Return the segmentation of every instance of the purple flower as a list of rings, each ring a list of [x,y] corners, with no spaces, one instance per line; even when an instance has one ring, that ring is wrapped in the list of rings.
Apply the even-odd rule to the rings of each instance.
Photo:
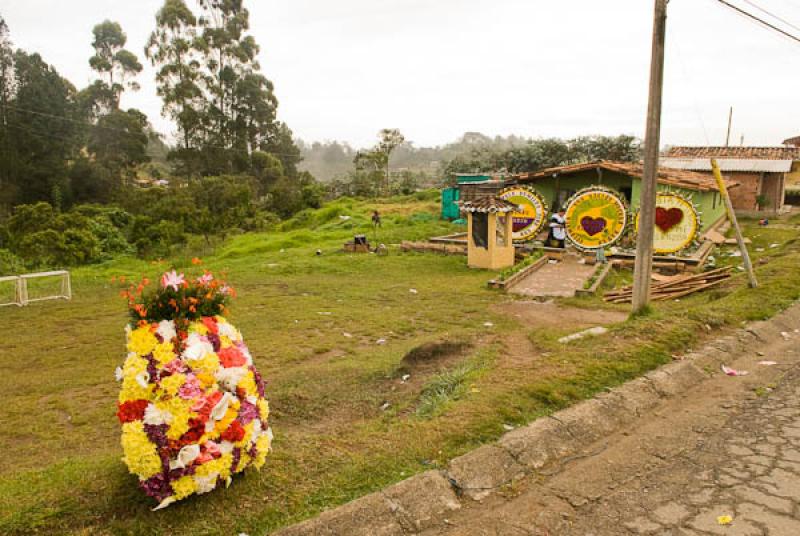
[[[221,347],[221,342],[219,337],[217,334],[209,333],[206,337],[208,341],[213,347],[215,352],[219,352],[219,351]]]
[[[169,481],[162,472],[140,483],[140,486],[148,496],[152,497],[159,502],[160,502],[174,494]]]
[[[238,419],[243,426],[247,425],[259,416],[259,412],[257,406],[248,402],[247,400],[243,400],[240,407]]]

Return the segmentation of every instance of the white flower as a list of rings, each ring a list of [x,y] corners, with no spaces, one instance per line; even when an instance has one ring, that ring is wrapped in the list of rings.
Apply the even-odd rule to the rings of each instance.
[[[220,400],[214,407],[211,412],[209,421],[218,421],[223,419],[228,409],[229,404],[234,400],[234,396],[230,393],[226,392]]]
[[[143,420],[144,424],[157,426],[165,424],[172,424],[174,417],[169,411],[160,409],[155,405],[151,403],[146,408]]]
[[[150,380],[150,374],[146,371],[138,374],[135,378],[138,385],[145,389],[147,388]]]
[[[215,374],[215,378],[222,389],[231,392],[236,392],[236,387],[241,380],[246,374],[249,371],[243,367],[234,367],[230,368],[220,368]]]
[[[191,333],[186,340],[186,347],[182,356],[185,359],[190,361],[202,359],[207,354],[213,353],[214,351],[213,345],[196,333]]]
[[[177,459],[170,461],[170,470],[177,469],[183,469],[192,463],[200,454],[200,446],[196,444],[185,446],[179,451]]]
[[[244,356],[245,356],[247,365],[250,366],[253,364],[253,359],[247,347],[243,345],[243,346],[239,347],[240,350]]]
[[[213,473],[206,477],[201,477],[195,476],[194,479],[197,484],[197,494],[203,494],[212,491],[215,487],[218,476],[218,473]]]
[[[174,321],[168,320],[162,320],[159,324],[156,333],[161,336],[161,337],[164,342],[168,342],[175,338],[177,334],[174,323]]]
[[[163,500],[159,505],[152,509],[152,511],[156,511],[165,508],[176,501],[175,497],[174,496],[170,496]]]
[[[232,341],[239,341],[241,338],[239,331],[229,323],[218,323],[219,336],[226,336]]]
[[[226,454],[230,454],[233,450],[234,448],[234,444],[229,441],[222,441],[219,445],[220,452],[224,455]]]
[[[115,370],[115,377],[116,381],[121,382],[124,378],[124,373],[122,367],[118,366],[117,366]]]
[[[262,433],[262,424],[260,420],[256,418],[253,422],[253,427],[252,438],[255,439]]]

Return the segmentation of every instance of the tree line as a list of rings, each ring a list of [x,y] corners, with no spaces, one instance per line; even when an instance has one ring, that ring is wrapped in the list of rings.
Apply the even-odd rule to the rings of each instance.
[[[97,23],[89,37],[94,52],[87,60],[95,76],[87,87],[78,89],[41,56],[15,47],[7,24],[0,14],[0,251],[0,259],[16,256],[32,266],[89,262],[119,250],[120,239],[110,249],[103,246],[110,224],[128,245],[121,249],[147,255],[164,255],[169,247],[185,243],[188,235],[198,234],[209,242],[212,234],[223,234],[230,229],[258,229],[266,222],[288,217],[305,208],[321,206],[325,191],[310,174],[296,169],[301,156],[288,126],[277,119],[278,103],[272,82],[265,77],[257,60],[259,46],[249,32],[249,13],[241,0],[163,0],[142,57],[127,48],[127,36],[119,23],[108,20]],[[137,91],[144,60],[156,67],[156,86],[163,103],[162,114],[172,119],[178,129],[174,146],[167,146],[141,110],[121,108],[124,92]],[[138,187],[146,179],[166,179],[167,187],[145,193]],[[22,226],[18,214],[25,214],[32,222]],[[111,209],[96,211],[98,204]]]

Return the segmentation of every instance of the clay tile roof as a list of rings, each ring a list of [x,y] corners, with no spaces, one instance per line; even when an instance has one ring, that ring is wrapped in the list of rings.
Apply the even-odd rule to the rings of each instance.
[[[460,207],[461,211],[466,212],[493,213],[505,213],[518,211],[519,207],[511,202],[492,196],[484,196],[473,200],[460,203]]]
[[[796,136],[783,141],[781,144],[795,147],[800,148],[800,136]]]
[[[782,160],[800,160],[800,147],[699,147],[678,146],[670,148],[664,155],[665,157],[687,158],[730,158],[753,159]],[[789,142],[792,140],[787,140],[784,144]]]
[[[533,173],[525,173],[517,175],[519,182],[530,182],[555,175],[565,175],[595,169],[600,169],[623,174],[639,179],[643,178],[643,167],[642,163],[605,161],[599,161],[547,169]],[[660,167],[658,173],[658,183],[699,191],[719,191],[715,180],[711,174]],[[740,183],[726,179],[726,186],[730,188],[738,185]]]

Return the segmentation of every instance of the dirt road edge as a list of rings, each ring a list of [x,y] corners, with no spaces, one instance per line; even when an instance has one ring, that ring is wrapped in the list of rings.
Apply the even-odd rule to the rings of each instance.
[[[370,494],[340,507],[326,511],[314,518],[276,532],[275,536],[403,536],[446,524],[448,514],[461,508],[464,501],[479,501],[506,485],[546,469],[562,465],[577,455],[588,445],[622,428],[658,405],[661,400],[677,396],[710,377],[722,364],[738,353],[755,351],[761,343],[779,338],[800,329],[800,304],[796,304],[768,320],[750,324],[730,335],[711,341],[682,360],[671,363],[616,388],[506,434],[497,441],[453,459],[445,470],[426,472],[407,479],[384,490]]]

